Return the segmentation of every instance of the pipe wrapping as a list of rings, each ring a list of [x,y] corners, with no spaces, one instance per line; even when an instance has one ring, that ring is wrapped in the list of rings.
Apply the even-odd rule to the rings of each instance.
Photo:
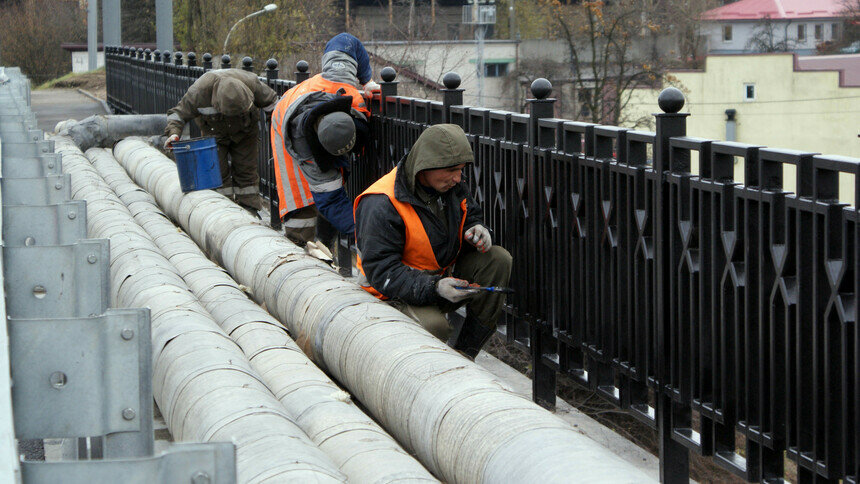
[[[600,482],[610,479],[616,482],[653,482],[648,476],[537,405],[509,390],[503,382],[441,343],[405,315],[374,298],[352,282],[346,281],[322,262],[304,255],[302,250],[222,196],[209,192],[182,194],[172,161],[139,140],[127,139],[115,145],[114,154],[135,182],[154,195],[158,203],[214,260],[220,261],[239,282],[250,287],[254,298],[287,326],[301,348],[319,365],[345,385],[381,423],[433,473],[448,482]]]
[[[79,148],[83,151],[95,146],[111,146],[120,140],[130,136],[153,136],[157,137],[163,133],[167,124],[167,116],[163,114],[148,114],[144,115],[96,115],[90,116],[80,121],[72,120],[62,121],[55,126],[55,131],[61,135],[70,137]]]
[[[236,342],[262,381],[283,404],[292,418],[320,449],[330,456],[351,481],[374,483],[405,482],[438,482],[423,466],[401,448],[399,444],[351,401],[350,395],[342,390],[311,362],[290,337],[281,323],[246,296],[235,281],[220,267],[208,259],[193,240],[175,226],[160,209],[152,196],[134,183],[108,150],[93,147],[86,154],[93,166],[127,208],[135,220],[165,255],[195,296],[227,335]]]
[[[78,148],[66,137],[55,137],[57,152],[63,154],[63,171],[71,174],[73,199],[87,200],[87,219],[89,236],[110,239],[112,299],[115,307],[149,307],[151,312],[153,347],[153,394],[176,441],[233,441],[236,446],[238,478],[240,482],[261,482],[266,479],[291,480],[302,482],[345,482],[346,478],[337,467],[304,433],[291,419],[283,405],[275,398],[248,363],[240,349],[226,335],[190,291],[177,271],[161,253],[157,246]]]

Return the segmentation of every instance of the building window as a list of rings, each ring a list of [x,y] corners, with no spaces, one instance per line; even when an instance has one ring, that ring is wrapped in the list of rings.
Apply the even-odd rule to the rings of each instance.
[[[723,42],[731,42],[732,40],[732,26],[730,25],[724,25],[722,29],[722,34]]]
[[[831,24],[831,40],[838,40],[840,36],[840,32],[839,25],[838,23],[835,23]]]
[[[819,41],[823,40],[823,25],[821,24],[816,24],[814,27],[814,40]]]
[[[806,26],[805,24],[801,24],[797,26],[797,40],[800,42],[805,42],[806,40]]]
[[[486,63],[484,66],[484,73],[485,77],[502,77],[508,74],[508,63]]]
[[[744,101],[755,101],[756,97],[755,83],[744,83]]]

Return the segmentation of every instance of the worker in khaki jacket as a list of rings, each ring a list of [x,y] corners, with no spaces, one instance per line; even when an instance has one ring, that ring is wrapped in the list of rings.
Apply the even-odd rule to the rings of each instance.
[[[194,118],[204,136],[215,136],[217,144],[222,185],[217,191],[247,208],[259,210],[262,206],[259,190],[258,157],[259,108],[272,109],[277,98],[276,93],[250,72],[238,69],[222,69],[207,72],[192,84],[177,105],[168,111],[168,122],[164,134],[168,137],[164,148],[169,148],[172,143],[179,139],[186,123]]]
[[[322,72],[290,89],[279,101],[272,115],[271,140],[279,201],[279,215],[284,218],[285,236],[301,246],[317,238],[325,245],[330,245],[333,234],[325,234],[322,225],[318,226],[317,217],[322,217],[339,233],[350,236],[354,230],[352,203],[343,184],[350,164],[349,154],[360,152],[368,138],[370,114],[362,87],[366,90],[372,84],[369,57],[361,41],[349,33],[339,33],[327,43],[322,59]]]
[[[504,303],[504,294],[457,288],[473,283],[484,286],[507,286],[512,266],[512,256],[502,247],[493,245],[490,232],[483,224],[481,210],[462,181],[462,171],[467,164],[473,163],[472,149],[462,129],[453,124],[441,124],[430,127],[422,133],[408,154],[393,170],[373,184],[355,200],[354,209],[360,285],[371,294],[386,301],[417,321],[428,331],[465,355],[473,359],[494,332]],[[463,326],[454,332],[445,314],[466,303],[466,317]]]

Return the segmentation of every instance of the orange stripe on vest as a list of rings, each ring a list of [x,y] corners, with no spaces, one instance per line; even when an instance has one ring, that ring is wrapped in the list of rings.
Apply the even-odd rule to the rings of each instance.
[[[411,204],[399,201],[395,197],[394,191],[397,167],[382,177],[356,198],[354,205],[354,218],[360,200],[366,195],[373,194],[381,194],[386,195],[404,222],[405,230],[405,244],[401,259],[402,263],[408,266],[419,270],[439,273],[443,272],[456,261],[456,256],[451,263],[444,267],[440,266],[434,253],[426,231],[417,213]],[[467,214],[467,200],[463,199],[460,204],[462,213],[458,234],[460,248],[462,245],[462,236]],[[378,298],[384,300],[388,298],[370,286],[361,286],[368,292]],[[363,269],[360,254],[357,259],[357,265],[365,280],[368,280]]]
[[[278,142],[278,137],[282,140],[288,137],[288,120],[284,120],[285,115],[292,104],[305,94],[312,92],[325,92],[334,94],[341,89],[345,90],[345,95],[352,97],[352,108],[364,114],[369,118],[370,114],[363,97],[357,89],[351,85],[327,80],[319,74],[293,87],[278,102],[273,112],[270,136],[272,152],[274,158],[275,176],[279,201],[279,213],[282,218],[289,212],[314,204],[311,194],[309,185],[305,177],[283,145]],[[280,164],[285,166],[286,173],[281,173]],[[286,186],[289,191],[285,191]]]

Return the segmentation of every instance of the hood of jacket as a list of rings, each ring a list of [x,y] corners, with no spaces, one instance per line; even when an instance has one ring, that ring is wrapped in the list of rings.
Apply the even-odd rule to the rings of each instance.
[[[372,70],[367,52],[361,41],[353,35],[346,33],[341,33],[334,36],[325,46],[323,60],[323,67],[326,63],[326,54],[333,52],[342,52],[355,61],[355,71],[353,71],[353,76],[357,77],[358,82],[356,86],[365,84],[372,78]]]
[[[220,113],[227,116],[236,116],[249,112],[254,100],[253,94],[246,84],[238,79],[231,77],[219,76],[213,83],[211,105]]]
[[[416,178],[419,172],[423,170],[445,168],[474,161],[472,149],[464,132],[459,126],[451,124],[439,124],[430,127],[423,132],[413,146],[402,165],[403,169],[403,180],[408,191],[414,194],[417,186]]]
[[[322,70],[321,74],[323,78],[330,81],[348,84],[358,88],[360,84],[356,76],[357,66],[356,60],[344,53],[339,51],[332,51],[323,55],[322,60]]]

